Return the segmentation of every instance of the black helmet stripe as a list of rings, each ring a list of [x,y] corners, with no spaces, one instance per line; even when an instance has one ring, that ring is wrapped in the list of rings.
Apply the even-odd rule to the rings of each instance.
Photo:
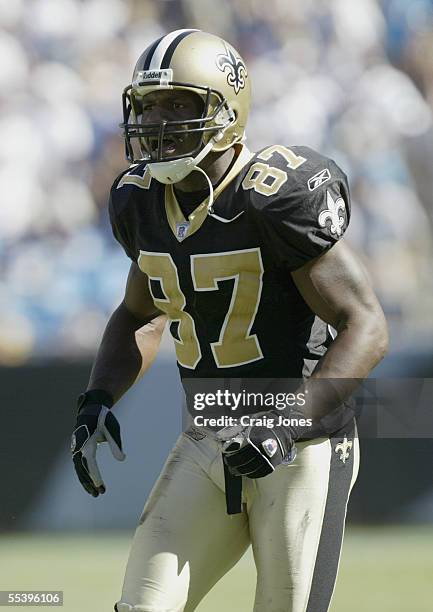
[[[143,65],[140,69],[143,70],[149,70],[150,63],[154,54],[155,51],[160,42],[164,37],[165,36],[163,36],[158,39],[151,45],[147,54]]]
[[[175,51],[179,44],[184,38],[197,30],[191,30],[181,34],[171,43],[166,52],[163,58],[161,65],[161,69],[169,68],[170,62],[172,58]]]
[[[153,70],[168,68],[176,48],[183,39],[190,34],[199,31],[194,29],[184,29],[175,31],[167,35],[158,41],[156,48],[152,52],[152,56],[149,67],[148,69]]]

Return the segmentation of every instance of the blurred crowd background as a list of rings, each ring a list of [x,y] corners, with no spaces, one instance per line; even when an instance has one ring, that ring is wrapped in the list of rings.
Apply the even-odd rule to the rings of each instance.
[[[348,509],[349,537],[344,554],[335,610],[376,610],[391,612],[431,610],[431,551],[433,542],[432,423],[428,417],[424,436],[411,434],[412,421],[417,421],[422,396],[430,416],[433,372],[433,0],[0,0],[0,400],[2,431],[0,447],[0,543],[1,589],[64,589],[66,610],[109,610],[119,594],[130,536],[147,496],[181,428],[181,393],[169,338],[164,341],[162,353],[149,373],[116,406],[127,458],[126,465],[113,460],[107,448],[98,449],[98,459],[108,492],[96,500],[83,491],[73,470],[69,449],[76,399],[87,383],[91,360],[108,317],[121,299],[130,262],[111,234],[107,210],[108,193],[113,180],[127,165],[120,131],[121,93],[130,80],[136,59],[150,42],[173,29],[195,27],[221,35],[238,48],[247,62],[253,85],[253,103],[247,139],[252,150],[272,144],[306,144],[334,158],[350,177],[354,213],[347,237],[366,265],[386,313],[391,333],[391,351],[373,374],[393,388],[396,377],[404,378],[400,402],[408,411],[397,414],[397,433],[386,435],[379,426],[361,440],[361,469]],[[237,577],[234,595],[253,596],[252,560]],[[364,416],[374,419],[392,413],[385,401],[379,409],[367,396]],[[237,610],[246,609],[232,601],[224,581],[224,602]],[[221,610],[221,595],[215,607],[203,605],[202,610]],[[414,523],[429,523],[430,528],[415,531]],[[113,530],[129,530],[117,541]],[[105,530],[102,540],[94,539],[96,530]]]
[[[115,176],[127,165],[118,125],[121,120],[121,92],[129,82],[136,58],[151,41],[174,28],[195,27],[220,34],[237,47],[248,63],[253,83],[254,102],[247,137],[251,150],[274,143],[309,145],[334,158],[350,176],[354,214],[348,238],[366,262],[390,323],[393,352],[409,346],[429,347],[433,336],[432,245],[433,200],[433,0],[251,0],[4,0],[0,0],[0,271],[0,365],[19,365],[49,357],[88,358],[94,351],[107,318],[121,298],[129,262],[111,235],[106,208],[108,191]]]

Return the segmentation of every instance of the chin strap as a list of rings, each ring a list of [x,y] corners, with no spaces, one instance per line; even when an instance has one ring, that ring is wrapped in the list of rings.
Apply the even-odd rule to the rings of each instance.
[[[209,215],[213,214],[214,193],[214,189],[211,181],[209,177],[203,169],[198,166],[197,165],[194,169],[194,170],[199,172],[204,175],[208,183],[209,189],[210,190],[209,199],[207,207],[207,211]]]
[[[151,175],[158,181],[164,184],[172,184],[181,181],[193,171],[197,171],[203,174],[207,181],[210,190],[208,206],[208,214],[213,214],[214,192],[213,186],[210,179],[204,170],[197,165],[210,153],[215,143],[221,140],[224,134],[224,130],[220,130],[207,144],[198,154],[195,158],[191,157],[177,159],[166,162],[163,161],[159,162],[148,163],[148,167]]]
[[[214,144],[222,139],[224,135],[224,130],[220,130],[194,159],[195,165],[193,171],[195,170],[203,174],[207,181],[209,188],[210,193],[207,208],[208,215],[212,215],[214,212],[213,208],[214,198],[214,189],[211,181],[209,177],[204,170],[200,167],[198,165],[206,156],[212,149]]]

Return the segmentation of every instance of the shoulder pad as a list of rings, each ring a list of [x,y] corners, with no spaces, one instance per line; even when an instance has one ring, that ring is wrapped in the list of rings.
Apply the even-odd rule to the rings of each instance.
[[[123,171],[114,181],[110,191],[109,204],[109,215],[113,233],[116,239],[121,245],[128,256],[134,261],[136,260],[136,254],[134,248],[131,227],[131,219],[133,219],[133,213],[129,212],[131,208],[130,203],[133,207],[137,189],[149,190],[151,185],[151,178],[147,170],[146,163],[141,164],[136,164]]]
[[[139,193],[141,200],[143,196],[143,190],[150,191],[152,184],[152,178],[148,172],[146,163],[132,165],[118,176],[113,183],[110,192],[109,207],[110,211],[110,215],[118,215],[127,205],[127,204],[134,200],[134,194]]]
[[[289,148],[281,145],[272,145],[257,153],[255,157],[251,160],[250,167],[256,164],[267,166],[269,175],[265,182],[271,187],[273,192],[278,193],[280,197],[296,187],[296,191],[313,192],[327,182],[337,179],[348,179],[333,160],[305,146],[293,146]],[[272,172],[275,168],[277,178],[275,188],[272,184]],[[265,189],[264,195],[268,195],[269,191]]]
[[[114,181],[111,189],[119,189],[128,185],[133,185],[139,188],[149,190],[152,178],[147,167],[147,161],[140,164],[134,164],[120,174]]]
[[[253,159],[242,183],[243,188],[250,191],[250,202],[252,214],[258,219],[269,240],[279,245],[275,256],[293,270],[330,248],[345,233],[350,217],[350,196],[346,176],[333,160],[319,154],[310,148],[297,146],[289,148],[277,144],[259,152]]]

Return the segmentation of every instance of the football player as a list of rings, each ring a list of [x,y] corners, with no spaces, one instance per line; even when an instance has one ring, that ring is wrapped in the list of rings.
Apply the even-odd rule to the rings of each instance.
[[[306,147],[273,144],[253,154],[244,143],[250,102],[250,76],[244,61],[233,47],[219,37],[196,30],[178,30],[158,39],[141,54],[123,98],[123,127],[127,157],[132,165],[114,181],[109,202],[113,233],[131,260],[124,300],[108,322],[86,392],[81,395],[73,444],[74,466],[85,489],[95,497],[106,491],[96,461],[97,443],[107,441],[116,459],[124,459],[119,426],[112,407],[153,360],[166,319],[174,341],[180,375],[185,384],[193,379],[304,380],[305,404],[300,413],[314,417],[321,424],[315,432],[282,423],[270,429],[259,421],[236,431],[237,436],[191,427],[180,436],[146,504],[133,541],[117,612],[191,612],[251,544],[258,573],[254,612],[325,612],[329,607],[338,568],[348,498],[358,471],[358,445],[353,417],[345,402],[357,380],[365,378],[387,351],[387,332],[384,316],[363,269],[342,238],[350,219],[350,197],[346,176],[334,161]],[[241,507],[225,496],[230,486],[237,496],[242,482]],[[308,384],[330,381],[317,392],[308,400]],[[340,418],[325,420],[336,411]],[[228,601],[220,609],[231,610]]]

